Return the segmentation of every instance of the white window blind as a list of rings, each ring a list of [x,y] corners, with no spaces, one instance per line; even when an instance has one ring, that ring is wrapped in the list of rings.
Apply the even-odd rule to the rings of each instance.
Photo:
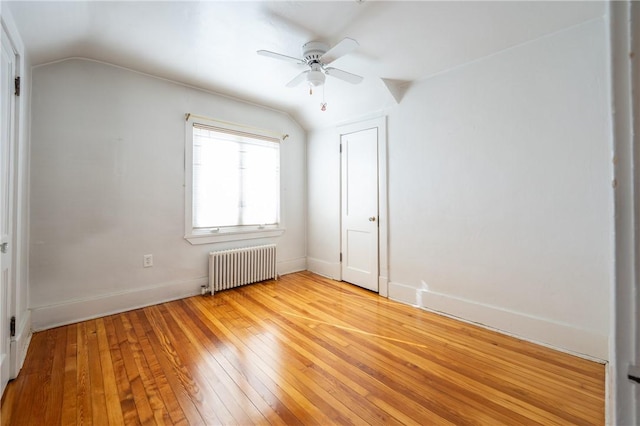
[[[267,137],[194,123],[193,128],[192,201],[193,229],[273,225],[279,223],[279,190],[280,186],[279,169],[279,140]]]

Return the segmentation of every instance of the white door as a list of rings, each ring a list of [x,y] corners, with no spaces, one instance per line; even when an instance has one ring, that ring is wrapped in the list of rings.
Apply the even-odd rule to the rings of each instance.
[[[14,86],[16,55],[4,30],[2,36],[2,50],[0,75],[1,79],[0,96],[0,113],[1,117],[0,128],[1,137],[0,142],[0,394],[2,393],[9,379],[10,369],[10,322],[11,278],[13,221],[12,208],[12,164],[12,150],[14,134],[15,114],[15,90]]]
[[[373,291],[378,292],[378,224],[379,220],[378,207],[378,127],[341,135],[342,168],[342,280],[349,282]]]

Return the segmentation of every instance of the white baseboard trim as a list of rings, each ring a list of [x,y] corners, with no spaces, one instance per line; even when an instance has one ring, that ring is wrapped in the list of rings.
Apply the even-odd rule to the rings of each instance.
[[[525,340],[598,362],[605,362],[608,358],[608,337],[592,331],[578,328],[572,325],[516,312],[510,310],[424,289],[420,289],[396,283],[390,283],[390,297],[396,300],[449,316]]]
[[[208,277],[202,277],[196,279],[166,283],[148,287],[64,302],[57,304],[31,308],[32,330],[38,331],[118,313],[192,296],[200,294],[200,287],[208,284]],[[277,263],[277,270],[280,275],[306,270],[306,257],[282,261]]]
[[[341,280],[341,267],[340,263],[328,262],[320,259],[308,257],[307,260],[307,269],[312,272],[325,277],[335,280]]]
[[[305,257],[298,258],[287,260],[277,262],[277,266],[276,267],[278,275],[284,275],[292,273],[306,270],[307,258]]]
[[[208,284],[208,277],[202,277],[196,279],[166,283],[154,286],[115,293],[107,294],[94,297],[73,300],[57,304],[32,308],[32,327],[34,331],[38,331],[118,313],[192,296],[200,294],[200,286]]]
[[[388,277],[384,276],[379,276],[378,279],[378,285],[379,291],[378,292],[380,296],[385,297],[389,297],[389,284]]]
[[[31,318],[31,312],[27,309],[22,317],[22,321],[16,327],[16,335],[11,339],[10,348],[10,358],[11,362],[10,369],[10,378],[16,378],[25,361],[32,335]]]
[[[414,287],[402,284],[395,282],[388,282],[388,298],[407,304],[418,307],[419,305],[419,301],[417,301],[417,289]]]

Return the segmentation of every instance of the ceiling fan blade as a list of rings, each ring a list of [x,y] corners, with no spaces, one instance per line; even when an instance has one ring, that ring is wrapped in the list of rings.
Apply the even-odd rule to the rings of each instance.
[[[259,50],[258,49],[257,54],[268,57],[276,59],[283,60],[296,63],[299,64],[305,64],[304,60],[281,54],[270,51],[264,50]]]
[[[309,73],[309,69],[299,74],[293,79],[288,83],[287,82],[286,87],[294,87],[301,83],[306,77],[307,73]]]
[[[356,49],[359,45],[357,41],[353,39],[349,38],[345,38],[326,52],[319,60],[324,64],[328,64],[334,61],[340,57],[349,53]]]
[[[325,73],[328,75],[342,80],[353,84],[357,84],[364,80],[362,76],[357,75],[338,69],[329,67],[325,69]]]

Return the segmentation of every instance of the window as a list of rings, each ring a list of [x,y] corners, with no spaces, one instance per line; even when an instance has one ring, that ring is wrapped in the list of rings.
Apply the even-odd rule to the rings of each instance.
[[[280,141],[272,136],[252,133],[225,126],[204,124],[189,119],[187,127],[186,226],[185,237],[194,244],[271,236],[281,234],[279,227],[280,159]]]

